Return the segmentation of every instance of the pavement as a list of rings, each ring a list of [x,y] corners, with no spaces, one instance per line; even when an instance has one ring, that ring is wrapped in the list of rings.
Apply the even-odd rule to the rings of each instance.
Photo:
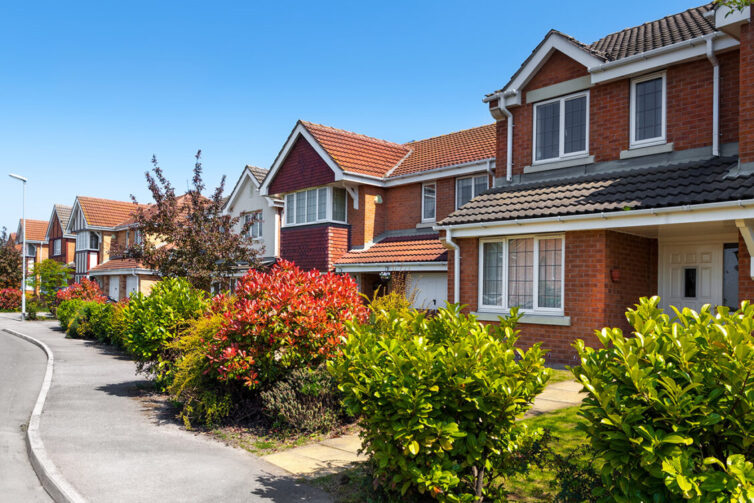
[[[361,440],[357,434],[351,434],[265,456],[263,459],[298,477],[310,477],[334,473],[348,467],[355,462],[366,461],[367,457],[363,454],[358,454],[361,447]],[[581,393],[582,386],[574,380],[555,383],[547,386],[540,395],[536,397],[531,409],[525,414],[524,418],[528,418],[565,408],[579,405],[586,394]]]
[[[330,497],[321,491],[301,483],[290,473],[241,449],[229,447],[200,435],[186,431],[173,421],[168,410],[144,411],[145,404],[137,398],[139,386],[148,386],[148,380],[136,375],[133,361],[120,353],[90,341],[66,339],[53,321],[21,322],[10,316],[0,316],[0,329],[8,328],[36,338],[49,346],[55,358],[52,385],[41,417],[40,433],[47,454],[65,480],[89,502],[132,502],[151,501],[174,502],[244,501],[255,502],[330,502]],[[0,463],[4,459],[6,446],[14,461],[13,481],[6,481],[6,467],[0,464],[0,501],[38,501],[25,496],[34,492],[44,501],[29,473],[28,459],[23,459],[23,430],[19,438],[13,438],[13,430],[26,420],[36,398],[45,365],[44,352],[24,340],[9,341],[10,335],[3,333],[0,356],[0,403],[12,403],[9,411],[1,411]],[[13,484],[13,491],[23,491],[18,498],[6,498],[3,484]],[[20,377],[13,380],[2,378],[7,372]],[[14,366],[3,365],[4,358],[11,360]],[[28,344],[28,350],[20,348],[19,344]]]
[[[7,333],[0,331],[0,410],[0,493],[2,501],[12,501],[38,503],[52,501],[42,486],[34,471],[27,455],[25,439],[25,431],[44,377],[46,366],[46,355],[40,348]]]

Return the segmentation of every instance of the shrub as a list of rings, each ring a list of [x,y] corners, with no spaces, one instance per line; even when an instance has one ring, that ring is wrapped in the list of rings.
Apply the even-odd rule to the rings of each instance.
[[[56,306],[57,292],[66,287],[70,278],[72,273],[70,268],[63,264],[52,259],[46,259],[34,265],[30,273],[29,284],[33,285],[35,291],[39,291],[41,296],[46,304],[52,309]]]
[[[369,304],[370,309],[374,315],[379,316],[383,313],[386,314],[391,312],[395,312],[403,316],[408,315],[412,310],[411,301],[401,294],[397,292],[391,292],[385,295],[375,297]]]
[[[58,305],[62,302],[68,300],[77,299],[87,301],[101,302],[102,303],[106,302],[107,298],[103,295],[99,286],[96,282],[85,278],[83,278],[79,283],[75,283],[64,289],[57,291],[55,298]]]
[[[123,313],[123,329],[122,338],[125,347],[137,360],[139,370],[153,375],[160,385],[166,385],[174,355],[169,350],[168,344],[187,328],[192,320],[199,318],[208,306],[205,292],[192,288],[186,279],[168,278],[157,283],[148,296],[138,293],[132,296]]]
[[[26,315],[27,319],[32,320],[38,320],[38,313],[41,308],[37,301],[32,300],[32,301],[27,302],[26,307]]]
[[[224,315],[217,313],[216,312],[192,322],[187,330],[182,333],[180,337],[169,343],[169,348],[181,355],[175,361],[173,378],[168,390],[172,398],[181,404],[182,408],[179,415],[188,429],[196,422],[209,426],[216,425],[230,414],[232,403],[231,396],[214,377],[207,376],[209,361],[206,355],[208,342],[220,328],[224,320]]]
[[[282,427],[304,433],[323,432],[330,431],[342,423],[343,410],[340,404],[341,396],[337,389],[337,384],[323,364],[314,369],[306,368],[296,369],[283,379],[272,384],[269,390],[260,393],[265,414]]]
[[[10,288],[6,288],[4,289],[0,289],[0,311],[16,311],[20,310],[22,297],[22,293],[20,289]]]
[[[91,302],[87,304],[86,308],[91,328],[91,335],[101,342],[112,343],[112,320],[115,307],[112,304]]]
[[[112,344],[122,348],[125,348],[123,337],[126,327],[125,314],[125,310],[128,305],[129,298],[125,298],[116,304],[112,305],[112,314],[110,322],[110,327],[109,342]]]
[[[362,304],[355,282],[348,276],[342,276],[331,273],[321,274],[316,271],[304,272],[289,261],[281,261],[268,272],[251,270],[238,282],[233,312],[225,314],[225,322],[219,332],[212,338],[208,353],[212,371],[222,381],[239,381],[252,388],[274,382],[297,368],[318,365],[336,353],[345,333],[345,323],[353,319],[364,320],[368,309]]]
[[[658,307],[660,298],[641,299],[640,304],[625,314],[635,333],[625,338],[620,328],[604,329],[597,334],[604,348],[594,350],[577,341],[581,364],[572,371],[588,392],[580,413],[587,421],[584,428],[601,463],[600,473],[605,489],[601,501],[754,501],[754,337],[754,307],[745,301],[737,312],[731,313],[728,308],[720,307],[714,313],[708,305],[698,313],[686,308],[673,320]]]
[[[363,444],[374,465],[377,484],[400,494],[403,501],[416,501],[421,493],[442,501],[478,501],[488,497],[495,501],[504,497],[499,479],[519,469],[519,455],[540,436],[542,432],[530,432],[516,418],[526,411],[549,377],[539,344],[526,351],[516,349],[518,313],[514,312],[498,326],[481,324],[473,315],[462,315],[459,305],[441,309],[432,319],[414,310],[404,317],[393,311],[364,325],[351,324],[347,341],[342,347],[342,357],[332,361],[330,367],[345,395],[344,402],[350,413],[361,416]]]
[[[58,306],[56,313],[57,318],[62,329],[67,332],[72,319],[73,319],[84,301],[77,299],[72,299],[61,302]]]

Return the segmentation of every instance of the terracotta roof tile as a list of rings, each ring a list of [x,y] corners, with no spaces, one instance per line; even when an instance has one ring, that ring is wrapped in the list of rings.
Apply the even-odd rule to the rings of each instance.
[[[127,258],[125,259],[111,259],[90,269],[90,271],[112,271],[136,269],[146,269],[138,260]]]
[[[379,177],[383,177],[405,157],[410,151],[406,146],[339,129],[303,121],[301,123],[344,171]]]
[[[89,226],[113,228],[131,218],[133,212],[136,206],[134,202],[117,201],[90,197],[78,196],[77,199]]]
[[[47,221],[26,219],[26,241],[45,241],[46,239],[47,229],[49,222]]]
[[[404,145],[412,150],[411,154],[391,173],[389,177],[395,177],[453,165],[493,158],[496,156],[496,124],[490,124],[430,138],[407,143]]]
[[[347,253],[337,260],[336,265],[380,263],[421,262],[438,262],[447,261],[447,251],[438,239],[437,235],[432,235],[393,237],[384,239],[365,250],[355,250]]]

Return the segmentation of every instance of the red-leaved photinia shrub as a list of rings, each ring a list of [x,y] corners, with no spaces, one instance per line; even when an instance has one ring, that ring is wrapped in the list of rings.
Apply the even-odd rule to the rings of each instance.
[[[21,305],[21,301],[22,293],[20,289],[8,288],[4,289],[0,289],[0,310],[18,310]]]
[[[297,367],[317,365],[336,353],[346,331],[345,323],[352,320],[365,321],[369,312],[363,304],[355,282],[352,278],[331,273],[321,274],[316,271],[304,272],[289,261],[281,261],[268,272],[251,270],[238,282],[234,307],[224,312],[225,320],[221,329],[209,342],[208,356],[212,371],[222,381],[239,381],[249,388],[274,381]]]
[[[66,288],[59,290],[56,295],[58,304],[66,300],[78,299],[80,300],[104,303],[107,299],[103,294],[98,284],[94,281],[84,278],[79,283],[75,283]]]

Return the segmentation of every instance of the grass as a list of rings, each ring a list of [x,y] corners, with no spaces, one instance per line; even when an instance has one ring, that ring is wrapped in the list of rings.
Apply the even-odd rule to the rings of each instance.
[[[582,419],[577,416],[578,406],[575,406],[524,420],[531,428],[549,428],[552,435],[551,446],[556,453],[563,455],[585,444],[587,440],[585,434],[574,428]],[[371,482],[364,463],[360,463],[354,467],[339,473],[318,477],[309,481],[332,495],[335,503],[360,503],[369,499]],[[549,486],[555,477],[554,472],[546,467],[542,468],[533,467],[528,473],[509,479],[505,483],[510,492],[509,501],[528,502],[552,501],[555,491]]]
[[[551,368],[551,376],[547,384],[552,384],[561,382],[565,381],[574,380],[573,374],[568,370]]]

